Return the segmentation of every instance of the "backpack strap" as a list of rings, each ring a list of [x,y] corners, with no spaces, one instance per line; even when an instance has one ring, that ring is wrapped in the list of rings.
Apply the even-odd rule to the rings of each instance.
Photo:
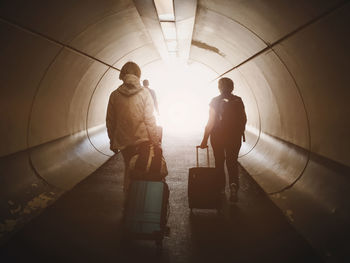
[[[162,149],[160,147],[154,146],[153,145],[154,152],[154,156],[153,156],[150,168],[150,172],[153,173],[159,173],[159,175],[161,170],[162,154]]]

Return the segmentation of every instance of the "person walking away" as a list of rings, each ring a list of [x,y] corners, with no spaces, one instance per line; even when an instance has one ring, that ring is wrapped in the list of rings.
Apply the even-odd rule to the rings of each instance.
[[[143,79],[143,85],[150,93],[153,99],[155,109],[158,115],[159,115],[159,111],[157,99],[156,94],[154,90],[149,88],[149,82],[146,78],[144,81]]]
[[[149,82],[146,78],[144,81],[143,79],[143,85],[150,93],[153,99],[155,109],[159,117],[160,114],[159,111],[158,103],[155,91],[154,90],[149,88]],[[162,142],[163,128],[161,126],[157,126],[157,129],[159,137],[160,143]]]
[[[238,170],[238,164],[237,160],[241,144],[242,137],[244,138],[245,125],[247,120],[244,105],[241,98],[232,94],[234,87],[233,81],[229,78],[221,78],[218,83],[218,88],[221,94],[211,100],[210,104],[209,117],[201,144],[199,148],[206,148],[209,136],[213,150],[215,161],[215,167],[219,178],[223,193],[225,188],[225,173],[224,166],[225,160],[229,176],[230,196],[230,202],[237,202],[238,200],[239,181]]]
[[[138,149],[143,143],[148,142],[155,146],[159,146],[159,140],[154,112],[154,105],[152,97],[149,91],[141,86],[140,81],[141,71],[138,65],[133,62],[127,62],[121,69],[119,77],[124,83],[111,93],[108,104],[106,119],[107,130],[110,141],[110,149],[116,153],[120,150],[123,157],[125,166],[124,179],[124,192],[128,190],[130,179],[128,175],[128,168],[131,157],[138,153]]]

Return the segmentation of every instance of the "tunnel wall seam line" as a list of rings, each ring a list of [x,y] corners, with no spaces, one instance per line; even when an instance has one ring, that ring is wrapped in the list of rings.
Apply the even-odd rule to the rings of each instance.
[[[280,61],[282,63],[292,79],[294,83],[299,96],[302,103],[305,114],[307,126],[308,145],[307,154],[307,160],[300,174],[292,183],[278,191],[276,191],[268,193],[270,195],[277,194],[289,189],[295,185],[302,177],[306,169],[309,164],[311,156],[311,149],[312,145],[311,140],[311,133],[310,120],[306,106],[305,102],[301,93],[300,87],[291,71],[290,70],[285,62],[274,49],[272,46],[271,49]]]
[[[32,146],[31,148],[29,141],[30,131],[30,126],[31,124],[33,111],[35,102],[39,92],[41,85],[50,69],[64,49],[63,45],[60,49],[49,64],[45,70],[37,86],[33,97],[28,116],[27,126],[26,143],[27,147],[28,157],[29,164],[35,175],[42,180],[48,185],[50,185],[46,179],[40,175],[40,174],[35,167],[35,166],[32,159],[31,150]]]
[[[162,60],[160,57],[159,58],[152,60],[142,65],[139,65],[140,67],[141,68],[153,63],[157,61]]]
[[[315,18],[293,30],[284,36],[270,44],[266,47],[237,65],[223,73],[219,76],[212,80],[212,82],[220,78],[226,74],[236,69],[257,57],[258,56],[269,50],[273,51],[273,47],[277,45],[299,32],[303,30],[307,27],[319,21],[325,17],[336,11],[345,5],[350,3],[349,0],[343,0],[345,1],[339,3],[329,10],[328,10],[317,16]]]
[[[206,67],[207,67],[218,75],[220,74],[214,69],[210,66],[203,62],[196,59],[191,58],[188,60],[192,60],[205,66]],[[211,80],[210,84],[212,82]]]
[[[42,33],[36,31],[28,27],[22,25],[11,20],[0,17],[0,21],[1,21],[15,27],[32,34],[43,38],[61,46],[75,52],[79,54],[87,57],[104,65],[119,71],[121,70],[117,68],[89,54],[62,42],[46,35]]]
[[[95,146],[91,140],[89,132],[88,121],[89,114],[92,100],[95,93],[99,85],[103,78],[107,73],[110,69],[111,68],[107,68],[106,70],[101,76],[99,80],[96,84],[94,89],[90,97],[89,103],[87,108],[85,124],[85,128],[87,137],[90,143],[96,151],[106,156],[111,157],[113,156],[106,154],[101,151]]]
[[[229,17],[228,16],[218,12],[205,6],[200,5],[200,7],[215,13],[232,21],[233,21],[241,26],[246,29],[258,38],[267,46],[271,45],[266,41],[259,35],[254,31],[248,27],[237,20],[233,18]]]
[[[152,43],[153,45],[153,40],[152,42],[146,43],[128,52],[113,62],[112,65],[114,65],[127,56],[135,51],[140,49],[146,46],[151,44]]]
[[[237,69],[240,74],[247,84],[249,88],[250,89],[252,94],[253,94],[254,100],[256,104],[257,109],[259,118],[259,132],[258,137],[254,145],[248,152],[241,156],[239,156],[239,158],[243,157],[249,154],[257,145],[260,139],[261,135],[261,115],[259,105],[256,98],[255,94],[248,83],[248,82],[245,76]]]
[[[90,27],[95,25],[108,18],[116,15],[126,10],[134,8],[131,5],[129,8],[120,10],[116,12],[114,12],[105,16],[104,16],[96,21],[95,21],[88,25],[77,34],[69,40],[67,41],[69,45],[70,44],[77,38],[82,34],[86,32]]]

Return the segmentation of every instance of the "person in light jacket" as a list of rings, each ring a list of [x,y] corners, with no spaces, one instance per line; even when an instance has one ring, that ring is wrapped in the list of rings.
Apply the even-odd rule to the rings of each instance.
[[[125,165],[124,182],[124,191],[127,191],[129,185],[128,170],[129,161],[137,152],[138,147],[142,143],[147,141],[157,146],[159,145],[159,138],[157,132],[156,120],[154,114],[154,106],[153,99],[149,91],[140,84],[141,71],[138,65],[133,62],[127,62],[122,68],[119,77],[124,83],[111,93],[108,104],[106,120],[107,130],[110,141],[110,149],[116,153],[120,150],[123,157]]]

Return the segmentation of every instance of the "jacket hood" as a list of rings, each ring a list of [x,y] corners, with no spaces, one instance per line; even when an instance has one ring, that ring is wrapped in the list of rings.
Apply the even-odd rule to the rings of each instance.
[[[127,84],[122,84],[117,90],[124,95],[129,96],[131,96],[137,93],[142,90],[142,87],[140,86],[138,87],[133,85]]]
[[[137,93],[143,89],[143,88],[140,84],[140,80],[137,76],[130,74],[126,74],[124,78],[123,79],[124,83],[116,90],[124,95],[129,96],[131,96]]]

